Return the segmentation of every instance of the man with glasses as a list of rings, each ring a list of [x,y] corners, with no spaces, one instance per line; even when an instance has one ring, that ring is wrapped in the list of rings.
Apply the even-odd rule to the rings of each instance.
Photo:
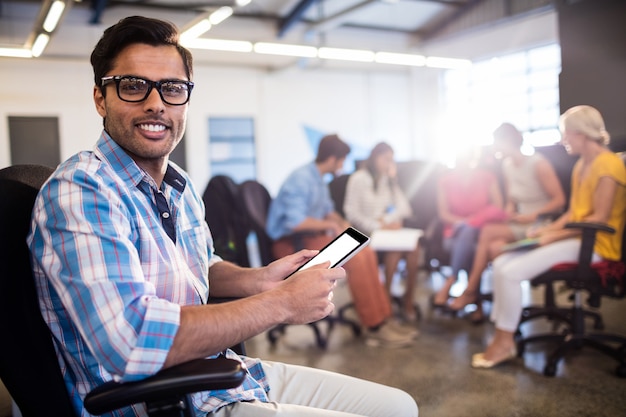
[[[85,415],[82,405],[86,393],[108,380],[130,381],[145,378],[162,369],[193,359],[223,354],[244,363],[249,375],[239,388],[198,393],[193,400],[197,413],[215,416],[417,416],[415,400],[402,391],[334,373],[237,356],[229,347],[282,323],[306,323],[320,319],[333,311],[332,292],[336,280],[345,277],[343,269],[312,268],[283,279],[317,252],[305,249],[262,268],[242,268],[224,261],[214,254],[211,236],[205,220],[202,200],[185,172],[169,161],[169,156],[183,135],[192,86],[192,56],[178,44],[177,29],[167,22],[141,17],[130,17],[107,29],[90,56],[95,78],[93,96],[97,111],[103,118],[104,129],[93,151],[80,153],[61,164],[42,189],[34,207],[32,229],[28,239],[42,312],[53,334],[66,385],[79,415]],[[246,297],[230,303],[207,305],[210,283],[211,297]],[[146,415],[142,405],[122,409],[117,415],[132,416]]]

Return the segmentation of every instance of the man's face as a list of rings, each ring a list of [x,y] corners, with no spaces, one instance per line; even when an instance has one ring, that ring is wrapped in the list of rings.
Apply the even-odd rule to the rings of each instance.
[[[146,99],[140,102],[125,102],[118,97],[115,83],[111,83],[106,86],[106,99],[97,85],[94,89],[94,99],[98,113],[105,118],[105,128],[115,142],[125,149],[136,162],[145,169],[147,165],[154,167],[164,167],[169,155],[181,140],[185,127],[188,104],[176,106],[167,104],[162,101],[157,88],[153,88]],[[131,75],[153,81],[159,81],[167,79],[188,80],[182,59],[174,46],[152,46],[145,44],[134,44],[128,46],[119,54],[107,76],[124,75]]]

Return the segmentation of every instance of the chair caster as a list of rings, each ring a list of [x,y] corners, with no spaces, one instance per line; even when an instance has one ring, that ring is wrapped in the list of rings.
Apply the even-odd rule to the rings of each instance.
[[[279,336],[281,336],[285,334],[285,326],[280,325],[282,326],[278,326],[271,329],[267,332],[267,337],[269,342],[272,347],[275,347],[277,341]]]
[[[544,368],[543,374],[546,376],[550,377],[554,377],[556,375],[557,367],[555,364],[548,363]]]

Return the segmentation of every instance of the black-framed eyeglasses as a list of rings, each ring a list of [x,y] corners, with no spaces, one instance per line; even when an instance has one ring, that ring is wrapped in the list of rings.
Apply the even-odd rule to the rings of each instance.
[[[110,83],[115,82],[117,94],[120,99],[127,102],[140,102],[146,99],[155,86],[163,102],[172,105],[185,105],[189,100],[194,83],[190,81],[178,80],[171,80],[153,81],[129,75],[121,75],[117,76],[108,76],[100,78],[102,87]]]

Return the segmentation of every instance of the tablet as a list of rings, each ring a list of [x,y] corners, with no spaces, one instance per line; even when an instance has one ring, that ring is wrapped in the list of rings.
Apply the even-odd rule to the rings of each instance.
[[[370,238],[353,227],[349,227],[323,248],[320,251],[320,252],[304,264],[295,272],[300,271],[325,262],[330,260],[330,268],[338,267],[344,264],[366,246],[369,242]]]

